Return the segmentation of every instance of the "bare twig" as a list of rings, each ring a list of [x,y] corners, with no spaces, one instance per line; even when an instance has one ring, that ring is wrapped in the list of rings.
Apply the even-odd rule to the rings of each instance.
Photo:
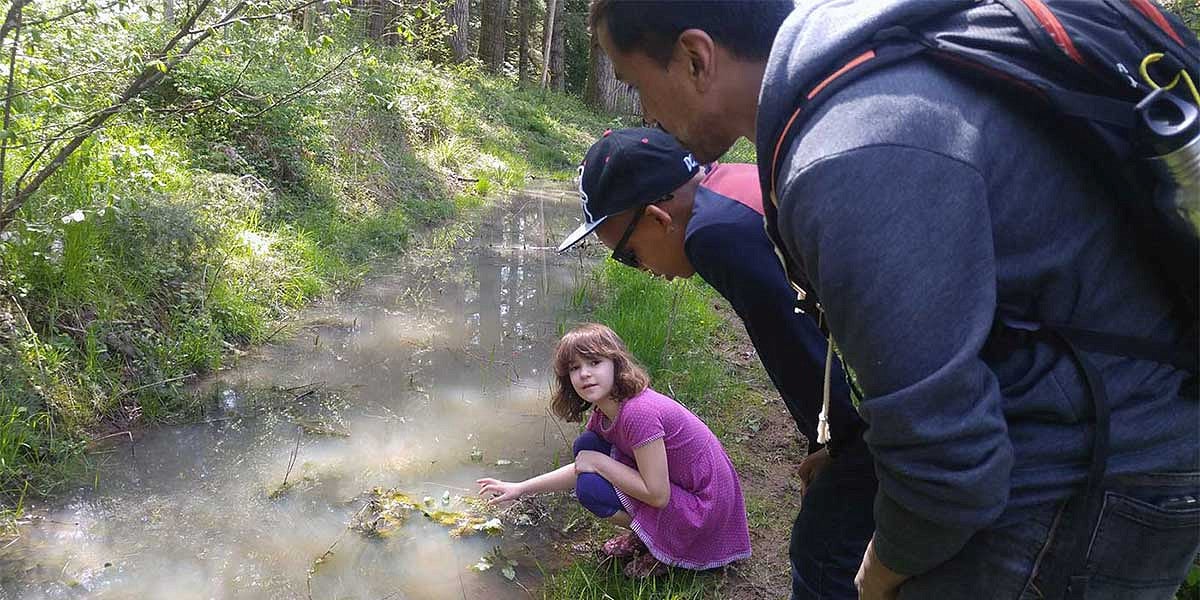
[[[289,477],[297,458],[300,440],[303,428],[297,425],[295,444],[292,452],[289,461],[280,489],[286,489]]]
[[[96,438],[90,440],[91,443],[95,443],[109,438],[123,436],[127,436],[131,443],[133,443],[134,439],[130,431],[121,431]]]
[[[557,419],[550,413],[549,408],[545,408],[547,415],[550,415],[551,419],[555,424],[565,445],[569,447],[573,444],[569,441]]]
[[[663,359],[669,345],[677,312],[678,301],[682,290],[681,284],[676,283],[673,297],[663,345],[658,356],[658,363],[661,367],[663,363]]]
[[[126,390],[117,395],[118,398],[149,388],[190,378],[196,376],[196,372],[183,375],[147,384],[134,388]]]
[[[26,27],[32,27],[39,26],[59,21],[73,16],[86,11],[88,7],[87,2],[83,2],[80,6],[64,12],[52,17],[31,21],[25,24]],[[114,1],[96,8],[97,11],[102,11],[112,7],[124,1],[125,0],[114,0]]]
[[[427,485],[445,488],[448,489],[467,492],[472,492],[473,490],[466,488],[459,487],[433,482],[426,481],[421,483],[424,485]]]
[[[111,69],[111,70],[95,68],[77,72],[43,84],[33,87],[24,89],[18,92],[12,93],[5,97],[0,99],[0,101],[6,102],[16,98],[22,97],[34,92],[61,84],[82,77],[99,74],[105,74],[110,75],[122,72],[125,69]],[[12,73],[10,68],[10,74]]]
[[[212,25],[200,29],[192,30],[187,33],[191,35],[205,33],[237,23],[246,23],[261,20],[276,18],[287,13],[297,11],[319,3],[325,2],[327,0],[309,0],[307,2],[272,13],[223,19]]]
[[[262,339],[260,343],[265,344],[269,342],[287,326],[289,322],[285,322],[281,323],[278,327],[267,336]]]
[[[135,448],[135,439],[130,431],[121,431],[90,440],[91,443],[95,443],[107,439],[114,437],[127,436],[129,440],[131,457],[136,457]]]
[[[282,389],[281,391],[286,392],[290,392],[309,387],[319,387],[325,385],[326,381],[318,381],[316,382],[312,382],[305,384]]]
[[[334,549],[351,529],[348,526],[321,555],[313,561],[312,565],[308,570],[306,584],[308,595],[308,599],[312,600],[312,595],[311,584],[312,578],[316,571],[317,566],[321,564],[327,558],[332,555]],[[358,509],[350,519],[350,523],[357,521],[362,514],[371,506],[371,502],[366,502],[363,506]]]
[[[311,89],[335,73],[347,62],[352,58],[364,52],[366,48],[360,48],[343,57],[338,63],[314,79],[253,114],[247,115],[247,118],[255,118],[271,110],[289,102]]]

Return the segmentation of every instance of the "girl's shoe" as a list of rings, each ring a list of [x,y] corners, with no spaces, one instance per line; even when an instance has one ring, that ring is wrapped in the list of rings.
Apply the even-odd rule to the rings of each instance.
[[[661,562],[648,552],[626,563],[624,570],[624,574],[631,579],[645,579],[665,575],[668,569],[667,565]]]
[[[632,557],[640,552],[645,550],[645,546],[632,530],[626,533],[618,535],[606,541],[602,546],[602,550],[605,555],[617,558],[627,558]]]

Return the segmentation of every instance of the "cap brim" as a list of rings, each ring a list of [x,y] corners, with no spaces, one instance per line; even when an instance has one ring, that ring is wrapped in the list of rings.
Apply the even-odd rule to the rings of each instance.
[[[556,252],[563,252],[580,242],[584,238],[591,233],[609,217],[604,216],[591,223],[585,223],[581,225],[568,235],[558,247]]]

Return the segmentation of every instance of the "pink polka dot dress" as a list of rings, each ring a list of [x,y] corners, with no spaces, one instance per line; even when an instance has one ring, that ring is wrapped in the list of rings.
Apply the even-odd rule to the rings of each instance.
[[[718,439],[696,415],[673,399],[647,388],[639,394],[621,403],[617,418],[611,423],[601,411],[594,410],[586,427],[613,445],[611,457],[636,469],[634,449],[658,439],[664,439],[671,490],[669,503],[661,509],[650,506],[617,490],[617,494],[626,511],[632,518],[632,527],[654,557],[670,565],[696,570],[715,568],[750,556],[751,550],[746,512],[738,475]]]

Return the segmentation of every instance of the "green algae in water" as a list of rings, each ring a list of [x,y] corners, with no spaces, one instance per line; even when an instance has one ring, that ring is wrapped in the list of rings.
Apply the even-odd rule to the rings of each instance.
[[[477,534],[498,535],[503,532],[504,526],[500,519],[489,512],[490,506],[476,498],[449,497],[446,493],[440,503],[432,498],[425,498],[419,503],[415,502],[409,494],[397,489],[373,488],[368,495],[368,501],[351,522],[350,529],[371,537],[389,537],[403,526],[414,512],[418,511],[431,521],[450,529],[450,536],[463,537]],[[462,505],[463,509],[451,509],[450,505]]]

